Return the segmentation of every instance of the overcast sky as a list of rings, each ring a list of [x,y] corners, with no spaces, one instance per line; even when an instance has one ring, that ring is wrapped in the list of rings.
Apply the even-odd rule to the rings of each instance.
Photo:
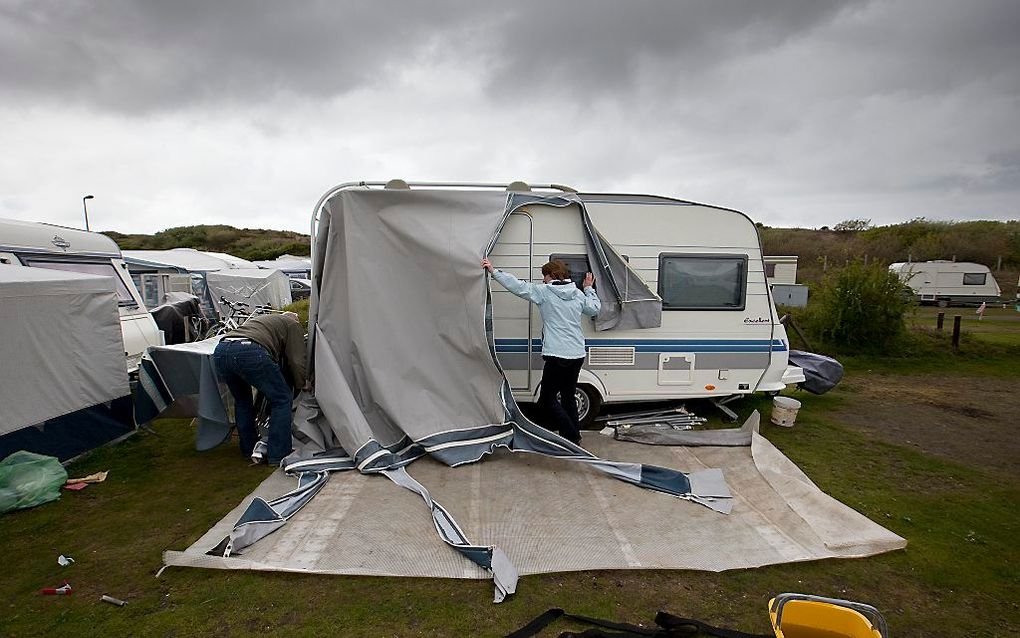
[[[939,219],[1020,219],[1020,3],[1015,0],[813,0],[544,2],[420,1],[339,2],[0,0],[0,216],[81,226],[83,194],[95,195],[88,208],[93,229],[152,232],[172,226],[212,223],[306,231],[312,206],[325,190],[342,181],[390,179],[564,183],[585,191],[653,193],[736,208],[769,225],[816,227],[858,217],[885,225],[921,216]]]

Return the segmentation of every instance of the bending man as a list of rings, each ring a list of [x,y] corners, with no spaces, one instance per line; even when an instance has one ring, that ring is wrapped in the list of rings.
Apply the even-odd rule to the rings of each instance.
[[[297,314],[287,313],[254,316],[222,338],[214,352],[213,358],[219,377],[228,387],[235,401],[235,415],[241,452],[247,457],[251,456],[258,440],[252,396],[252,386],[261,391],[269,403],[270,411],[267,459],[270,465],[278,465],[292,450],[291,426],[293,393],[284,376],[283,369],[284,365],[295,387],[302,388],[306,382],[306,349],[303,329]]]
[[[542,265],[543,284],[534,284],[520,281],[514,276],[494,268],[487,258],[482,260],[482,266],[491,273],[494,279],[515,295],[538,305],[543,322],[542,352],[544,363],[539,402],[548,419],[547,428],[558,432],[565,438],[576,444],[581,443],[575,393],[578,376],[585,357],[585,343],[581,325],[581,315],[596,316],[601,307],[599,298],[592,287],[593,275],[589,271],[584,278],[582,293],[571,280],[569,269],[562,261],[554,260]]]

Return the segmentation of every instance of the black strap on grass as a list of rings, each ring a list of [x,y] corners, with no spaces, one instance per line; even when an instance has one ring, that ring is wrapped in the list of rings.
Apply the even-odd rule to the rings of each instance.
[[[704,635],[722,638],[773,638],[775,637],[716,627],[697,620],[684,618],[660,611],[654,619],[659,628],[654,629],[571,614],[559,608],[553,608],[544,612],[519,629],[505,636],[505,638],[529,638],[534,636],[557,619],[564,618],[599,627],[588,629],[579,633],[568,631],[559,634],[559,638],[675,638]],[[612,634],[602,629],[615,630]]]

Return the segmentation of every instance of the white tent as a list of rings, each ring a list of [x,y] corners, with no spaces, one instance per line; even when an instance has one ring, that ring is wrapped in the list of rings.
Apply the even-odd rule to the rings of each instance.
[[[288,277],[295,278],[309,279],[312,267],[310,258],[295,257],[287,255],[279,257],[275,260],[262,260],[253,262],[260,268],[280,270],[285,273]]]
[[[97,443],[94,438],[88,443],[78,445],[52,440],[62,436],[90,438],[87,432],[60,432],[32,427],[53,419],[129,395],[117,295],[112,278],[68,272],[0,265],[0,347],[4,362],[0,370],[0,456],[23,448],[67,458]]]
[[[178,269],[188,272],[206,272],[237,268],[253,269],[257,267],[254,263],[222,253],[211,253],[189,248],[176,248],[167,250],[127,250],[121,251],[125,259],[129,264],[144,264],[156,266],[164,266]]]
[[[220,301],[221,296],[232,302],[244,302],[252,309],[257,305],[268,304],[277,309],[282,308],[292,302],[289,278],[279,270],[253,269],[237,269],[206,273],[206,278],[209,294],[220,316],[231,313]]]

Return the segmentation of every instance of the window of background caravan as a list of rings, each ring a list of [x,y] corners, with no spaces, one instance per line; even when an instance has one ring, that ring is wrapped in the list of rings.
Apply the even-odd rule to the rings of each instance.
[[[985,285],[986,281],[986,273],[964,273],[963,278],[963,285]]]
[[[659,254],[658,293],[662,299],[664,310],[741,310],[745,309],[746,289],[747,255],[698,254]]]
[[[112,277],[114,279],[119,305],[136,305],[135,300],[115,269],[114,265],[109,262],[88,262],[68,260],[50,260],[29,258],[24,260],[28,266],[49,269]]]
[[[564,262],[570,270],[571,274],[571,280],[581,289],[586,273],[591,271],[590,263],[586,254],[551,254],[548,261],[559,260]]]

